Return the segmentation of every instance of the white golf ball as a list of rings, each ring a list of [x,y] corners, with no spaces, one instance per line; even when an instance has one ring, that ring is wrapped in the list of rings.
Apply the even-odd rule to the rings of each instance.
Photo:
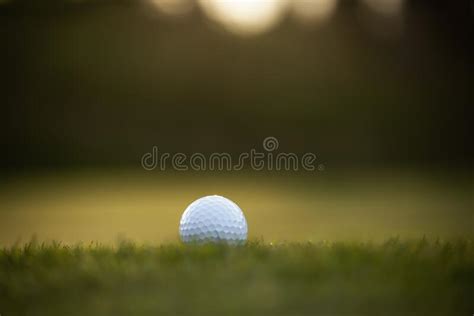
[[[246,220],[242,211],[234,202],[224,197],[216,195],[201,198],[195,201],[188,206],[181,217],[179,231],[181,240],[185,243],[206,243],[208,242],[217,243],[238,244],[246,242],[248,229]]]

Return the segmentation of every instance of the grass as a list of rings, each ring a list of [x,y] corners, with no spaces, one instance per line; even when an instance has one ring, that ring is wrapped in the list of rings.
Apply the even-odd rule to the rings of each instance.
[[[177,242],[179,221],[183,212],[191,202],[206,195],[219,194],[231,199],[241,207],[248,221],[250,238],[263,238],[267,240],[282,240],[298,242],[307,240],[356,241],[373,240],[379,242],[393,236],[409,239],[421,237],[451,239],[459,237],[474,238],[474,216],[472,199],[474,188],[469,172],[449,174],[425,173],[414,171],[379,170],[341,171],[327,171],[317,174],[297,175],[293,174],[227,173],[210,174],[192,173],[148,173],[141,170],[99,170],[79,171],[47,172],[14,177],[9,181],[0,181],[0,247],[27,242],[34,234],[40,241],[59,240],[68,244],[91,240],[107,243],[114,243],[117,236],[125,236],[135,241],[159,244]]]
[[[261,241],[254,241],[239,247],[228,247],[220,245],[188,246],[180,244],[140,245],[125,241],[113,247],[98,244],[67,246],[58,243],[42,244],[31,242],[25,245],[5,248],[0,253],[0,315],[172,315],[183,314],[206,315],[418,315],[471,315],[474,311],[474,242],[466,240],[447,242],[422,240],[406,241],[392,239],[380,244],[366,243],[299,243],[267,244]]]

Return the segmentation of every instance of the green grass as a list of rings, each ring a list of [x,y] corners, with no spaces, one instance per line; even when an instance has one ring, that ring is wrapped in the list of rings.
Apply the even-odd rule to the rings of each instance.
[[[474,311],[474,242],[466,240],[443,242],[423,240],[407,241],[393,239],[382,243],[293,243],[272,245],[257,241],[238,247],[214,246],[186,246],[179,244],[168,244],[156,246],[122,242],[114,247],[95,244],[91,245],[65,246],[57,243],[44,245],[32,242],[25,245],[2,249],[0,253],[0,315],[164,315],[188,314],[201,315],[416,315],[472,315]]]

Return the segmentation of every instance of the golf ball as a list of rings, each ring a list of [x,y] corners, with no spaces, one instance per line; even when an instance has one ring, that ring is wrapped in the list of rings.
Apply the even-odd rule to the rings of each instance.
[[[209,242],[214,243],[238,244],[246,242],[248,229],[246,220],[242,211],[234,202],[224,197],[216,195],[203,197],[191,203],[186,209],[181,217],[179,231],[181,240],[185,243],[205,243]]]

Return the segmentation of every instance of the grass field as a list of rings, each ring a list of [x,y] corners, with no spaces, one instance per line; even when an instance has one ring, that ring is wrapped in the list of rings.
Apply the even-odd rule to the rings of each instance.
[[[382,243],[298,243],[272,244],[256,241],[240,247],[212,246],[185,246],[180,244],[140,245],[125,241],[113,246],[103,246],[99,244],[67,246],[56,243],[46,245],[33,242],[20,246],[5,248],[0,252],[0,315],[172,315],[183,314],[206,315],[442,315],[472,315],[474,308],[474,242],[463,239],[451,242],[421,240],[407,241],[391,239]]]
[[[286,173],[266,174],[228,173],[210,174],[192,173],[170,174],[130,170],[60,172],[40,174],[30,174],[0,180],[0,246],[11,246],[18,242],[25,243],[35,235],[39,241],[59,240],[68,244],[95,241],[103,243],[114,243],[119,235],[140,243],[173,243],[178,241],[178,224],[183,211],[194,200],[205,195],[220,194],[236,202],[244,211],[249,227],[249,238],[262,238],[268,241],[374,241],[379,242],[395,236],[412,239],[423,237],[449,239],[474,237],[473,187],[470,175],[466,173],[443,174],[434,172],[426,173],[394,170],[364,171],[353,172],[343,171],[335,172],[329,169],[320,173],[300,176]]]
[[[3,179],[0,184],[0,315],[338,315],[472,315],[474,311],[474,215],[472,205],[472,178],[466,173],[425,173],[390,170],[374,172],[333,172],[329,170],[313,175],[261,174],[168,174],[110,170],[102,171],[28,174]],[[194,199],[211,194],[221,194],[237,202],[244,212],[249,226],[250,243],[240,247],[210,246],[184,246],[178,240],[178,224],[183,211]],[[27,242],[34,235],[36,242]]]

